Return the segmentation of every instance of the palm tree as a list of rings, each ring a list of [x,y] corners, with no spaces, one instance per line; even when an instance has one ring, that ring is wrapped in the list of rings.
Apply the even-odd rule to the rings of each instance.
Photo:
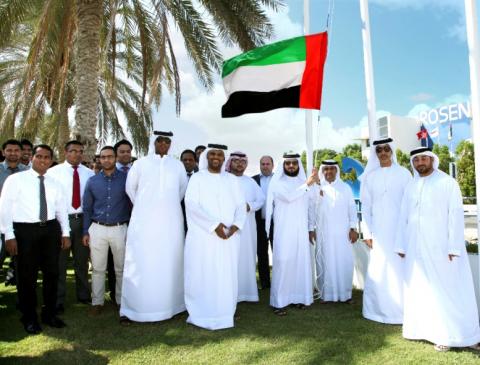
[[[141,84],[140,109],[152,103],[159,105],[163,87],[176,95],[177,113],[180,112],[180,87],[178,70],[169,27],[173,25],[183,34],[184,44],[199,79],[208,90],[213,84],[213,74],[221,69],[222,57],[218,49],[217,37],[228,45],[237,45],[243,50],[248,50],[261,44],[272,35],[273,29],[263,8],[277,9],[281,4],[281,0],[199,0],[195,2],[188,0],[77,0],[73,1],[37,0],[0,0],[0,49],[9,43],[16,26],[33,14],[41,14],[35,33],[35,39],[42,39],[52,26],[65,31],[61,33],[64,46],[69,48],[57,47],[57,56],[64,66],[67,59],[74,57],[75,81],[75,115],[74,136],[85,143],[90,154],[96,149],[95,135],[97,130],[99,105],[105,105],[97,92],[102,82],[102,74],[109,73],[111,78],[103,77],[105,84],[100,87],[114,95],[118,63],[123,62],[126,76]],[[67,75],[54,73],[55,78],[51,79],[59,87],[58,100],[62,100],[62,86]],[[54,9],[62,5],[69,10],[63,17],[53,17]],[[38,55],[34,52],[29,51],[34,60]],[[137,139],[145,137],[137,134]],[[28,75],[34,77],[34,72]]]

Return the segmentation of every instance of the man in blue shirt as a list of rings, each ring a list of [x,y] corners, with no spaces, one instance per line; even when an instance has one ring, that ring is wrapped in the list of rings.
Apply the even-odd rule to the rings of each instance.
[[[90,315],[97,315],[103,310],[105,287],[105,274],[107,265],[108,249],[111,248],[113,255],[116,278],[116,302],[121,303],[121,294],[127,227],[130,216],[131,205],[125,189],[127,174],[117,169],[115,163],[116,156],[114,148],[110,146],[104,146],[100,152],[100,159],[102,171],[88,180],[83,197],[84,229],[83,244],[90,247],[91,262],[93,267],[92,278],[92,307],[89,311]]]

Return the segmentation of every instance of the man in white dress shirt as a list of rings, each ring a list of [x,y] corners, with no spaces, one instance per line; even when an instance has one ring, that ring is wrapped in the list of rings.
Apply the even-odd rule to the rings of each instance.
[[[49,326],[59,328],[65,327],[65,323],[56,316],[56,305],[58,270],[58,258],[61,248],[66,249],[70,248],[68,217],[62,189],[56,180],[45,174],[52,162],[53,152],[48,145],[39,145],[33,150],[32,169],[12,175],[5,182],[0,200],[0,214],[1,230],[5,235],[7,251],[13,256],[17,256],[17,265],[18,281],[17,285],[19,310],[23,313],[21,320],[27,333],[36,334],[42,330],[38,322],[36,308],[36,285],[39,268],[43,275],[43,302],[41,318],[43,323]]]
[[[84,304],[90,304],[91,300],[90,295],[90,286],[88,280],[88,270],[89,248],[82,245],[83,231],[83,212],[81,203],[83,198],[83,194],[87,181],[90,177],[95,175],[93,171],[89,169],[82,164],[84,148],[81,142],[73,140],[66,143],[65,148],[65,162],[49,169],[47,174],[55,179],[62,185],[66,199],[68,210],[70,228],[71,250],[73,254],[76,288],[76,293],[77,301]],[[70,250],[61,252],[59,259],[59,275],[57,305],[58,313],[62,313],[64,309],[66,293],[66,280],[67,260],[70,254]]]

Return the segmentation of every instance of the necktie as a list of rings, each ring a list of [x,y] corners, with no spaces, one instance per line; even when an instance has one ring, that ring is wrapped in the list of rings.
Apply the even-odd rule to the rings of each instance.
[[[42,223],[46,222],[48,218],[47,204],[46,197],[44,181],[44,176],[37,176],[40,180],[40,203],[39,218]]]
[[[127,166],[123,166],[122,169],[123,172],[128,173],[129,169],[129,167]]]
[[[81,204],[80,191],[80,180],[78,170],[78,166],[72,166],[74,170],[73,177],[73,181],[72,202],[72,206],[75,210],[79,208]]]

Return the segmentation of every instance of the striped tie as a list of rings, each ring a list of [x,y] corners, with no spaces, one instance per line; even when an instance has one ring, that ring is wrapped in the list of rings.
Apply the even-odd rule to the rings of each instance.
[[[47,221],[48,217],[47,205],[45,189],[44,180],[44,176],[37,176],[40,180],[40,209],[39,218],[42,223],[44,223]]]

